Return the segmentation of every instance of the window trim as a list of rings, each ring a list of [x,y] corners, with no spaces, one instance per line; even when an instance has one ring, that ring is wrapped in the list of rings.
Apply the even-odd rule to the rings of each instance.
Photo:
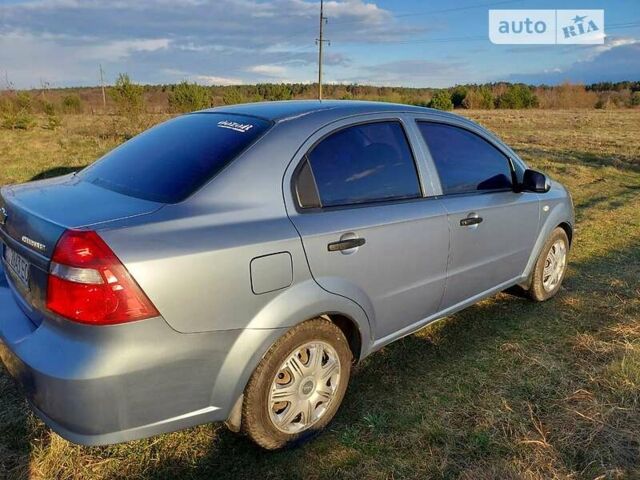
[[[366,119],[338,127],[324,134],[311,145],[300,159],[293,170],[290,187],[295,208],[298,213],[309,213],[356,208],[361,208],[369,206],[377,206],[389,204],[405,203],[411,201],[426,199],[423,187],[421,175],[418,167],[416,151],[408,133],[406,126],[401,118],[397,117],[391,117],[389,118]],[[343,130],[358,126],[375,124],[378,123],[394,123],[399,125],[406,141],[410,153],[419,190],[417,196],[389,198],[337,205],[323,206],[322,202],[313,171],[309,159],[309,155],[319,144],[330,136]],[[316,190],[319,207],[303,207],[299,201],[297,186],[299,175],[305,163],[309,163],[309,166]]]
[[[490,138],[465,126],[444,121],[440,119],[431,119],[415,118],[415,123],[419,134],[423,141],[428,153],[439,181],[442,193],[438,197],[464,196],[475,195],[485,195],[499,193],[511,192],[518,193],[518,183],[517,174],[512,156],[497,144]],[[444,193],[444,187],[441,176],[435,161],[434,157],[431,152],[431,148],[420,130],[420,123],[434,124],[438,124],[462,130],[476,136],[490,145],[505,157],[511,176],[511,180],[512,184],[511,188],[506,188],[487,190],[478,190],[466,192],[450,193]]]
[[[322,204],[315,177],[308,158],[307,154],[305,153],[301,160],[294,170],[292,178],[292,191],[296,206],[303,210],[320,209],[322,208]],[[303,207],[300,198],[300,190],[298,187],[300,178],[305,167],[308,167],[313,189],[311,195],[314,199],[316,201],[317,207]]]

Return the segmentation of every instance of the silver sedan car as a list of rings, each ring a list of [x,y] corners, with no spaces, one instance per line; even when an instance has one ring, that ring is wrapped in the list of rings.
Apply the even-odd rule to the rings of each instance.
[[[539,302],[556,295],[563,279],[574,226],[573,206],[566,188],[528,167],[515,152],[484,128],[457,115],[407,105],[335,101],[291,101],[240,105],[210,109],[175,118],[138,135],[79,173],[0,189],[0,355],[9,372],[18,380],[37,415],[64,438],[83,445],[114,444],[214,421],[225,421],[231,430],[243,432],[264,448],[275,449],[310,438],[330,422],[343,400],[353,364],[385,345],[498,292],[513,288]]]

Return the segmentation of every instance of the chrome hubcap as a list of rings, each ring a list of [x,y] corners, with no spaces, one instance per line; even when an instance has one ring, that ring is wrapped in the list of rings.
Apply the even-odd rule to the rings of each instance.
[[[557,240],[552,246],[548,253],[545,263],[543,274],[543,286],[545,291],[549,292],[555,289],[561,281],[566,265],[566,247],[565,242],[561,240]]]
[[[269,414],[274,425],[281,431],[288,434],[297,433],[307,429],[317,422],[327,411],[336,394],[340,380],[341,365],[338,355],[334,348],[327,343],[318,341],[305,344],[298,348],[288,356],[279,369],[272,383],[269,399]]]

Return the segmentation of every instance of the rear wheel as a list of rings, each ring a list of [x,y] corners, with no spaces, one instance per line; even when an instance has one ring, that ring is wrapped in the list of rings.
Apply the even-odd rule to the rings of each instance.
[[[266,449],[277,449],[304,441],[315,435],[329,423],[337,411],[344,397],[349,379],[352,360],[352,354],[345,336],[337,326],[322,317],[299,324],[290,330],[272,346],[254,372],[245,391],[242,415],[243,431],[255,442]]]
[[[536,301],[544,301],[556,295],[559,290],[565,275],[569,245],[567,234],[562,228],[558,227],[553,231],[542,250],[537,260],[534,271],[531,284],[529,288],[526,292],[529,297]]]

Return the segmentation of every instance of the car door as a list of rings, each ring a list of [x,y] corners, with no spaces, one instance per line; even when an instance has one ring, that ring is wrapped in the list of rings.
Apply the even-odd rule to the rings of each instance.
[[[442,308],[454,307],[498,288],[503,288],[520,280],[535,242],[539,221],[539,201],[537,193],[519,192],[514,187],[521,172],[515,171],[516,163],[510,159],[507,153],[480,131],[472,131],[461,126],[438,122],[418,121],[418,127],[427,145],[431,158],[439,177],[443,196],[442,201],[447,212],[451,238],[447,283]]]
[[[325,129],[310,139],[310,146],[303,147],[304,155],[292,176],[292,200],[296,207],[289,216],[300,233],[312,275],[319,285],[328,291],[345,296],[359,303],[368,314],[374,337],[379,340],[393,335],[439,310],[444,291],[449,241],[447,218],[442,203],[435,198],[426,198],[420,178],[424,169],[416,161],[402,121],[396,118],[345,123]]]

